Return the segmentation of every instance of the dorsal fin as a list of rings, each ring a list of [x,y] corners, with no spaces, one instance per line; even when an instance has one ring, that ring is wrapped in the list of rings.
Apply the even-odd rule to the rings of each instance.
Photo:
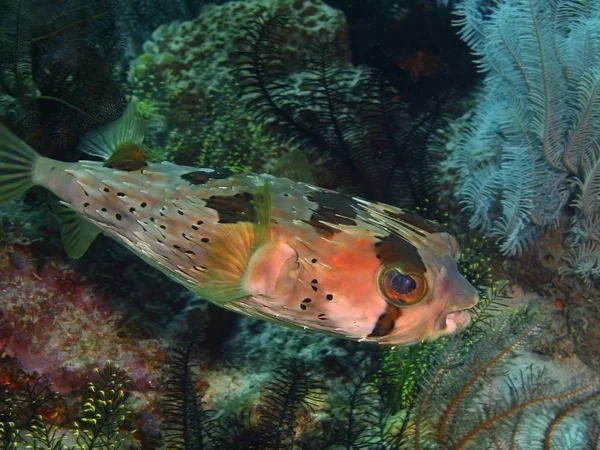
[[[59,224],[62,244],[68,256],[73,259],[77,259],[84,255],[90,245],[101,232],[99,228],[86,220],[53,195],[50,195],[49,201],[52,211]]]
[[[98,157],[106,161],[105,166],[122,170],[137,170],[147,165],[143,150],[143,142],[145,130],[145,124],[132,101],[125,110],[121,118],[113,122],[100,127],[86,135],[81,141],[79,145],[80,150],[90,155]]]
[[[307,159],[305,153],[297,149],[294,149],[281,157],[275,168],[273,169],[272,174],[276,176],[288,178],[297,182],[303,182],[309,184],[314,184],[309,164]]]

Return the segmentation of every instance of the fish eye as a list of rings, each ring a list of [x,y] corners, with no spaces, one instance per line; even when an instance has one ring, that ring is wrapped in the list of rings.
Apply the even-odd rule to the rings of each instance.
[[[414,273],[404,273],[399,267],[393,267],[384,270],[380,277],[380,289],[388,302],[394,306],[400,307],[407,306],[412,306],[417,304],[424,299],[426,291],[426,281],[421,275]]]

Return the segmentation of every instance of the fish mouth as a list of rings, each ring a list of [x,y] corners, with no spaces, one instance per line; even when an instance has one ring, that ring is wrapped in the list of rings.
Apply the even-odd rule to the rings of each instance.
[[[471,317],[467,309],[463,309],[458,311],[454,311],[448,314],[445,319],[445,329],[446,333],[451,334],[466,329],[470,325],[471,321]]]

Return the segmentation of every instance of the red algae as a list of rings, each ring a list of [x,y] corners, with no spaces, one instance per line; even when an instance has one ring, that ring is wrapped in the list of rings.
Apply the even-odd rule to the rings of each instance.
[[[97,367],[102,367],[108,359],[119,364],[131,374],[131,389],[147,392],[164,363],[164,356],[167,344],[141,335],[140,330],[124,324],[127,320],[126,313],[112,302],[109,295],[98,285],[82,277],[61,254],[48,255],[38,246],[19,246],[9,245],[3,249],[7,257],[0,259],[0,301],[2,305],[2,317],[0,321],[0,342],[6,355],[16,358],[24,372],[41,374],[52,383],[52,389],[63,395],[87,384],[90,371]],[[38,264],[38,260],[43,260],[43,264]]]

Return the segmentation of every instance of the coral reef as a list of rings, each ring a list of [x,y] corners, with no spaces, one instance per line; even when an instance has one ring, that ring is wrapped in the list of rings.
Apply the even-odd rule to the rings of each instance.
[[[119,13],[117,21],[121,34],[128,42],[128,51],[132,56],[136,56],[140,53],[143,42],[150,38],[153,31],[161,25],[170,23],[177,20],[190,20],[197,17],[202,8],[208,3],[223,3],[223,1],[191,0],[177,0],[166,3],[159,0],[119,0],[118,5]]]
[[[314,42],[309,48],[309,56],[296,68],[286,65],[285,54],[287,28],[286,21],[276,16],[263,16],[258,20],[243,41],[247,49],[238,53],[240,57],[236,73],[244,97],[257,116],[275,125],[278,133],[290,138],[311,157],[325,159],[329,171],[324,177],[316,167],[318,184],[360,194],[376,200],[408,206],[422,205],[428,195],[429,169],[432,165],[424,148],[433,131],[448,112],[445,96],[433,98],[424,112],[412,116],[397,90],[385,78],[380,71],[351,65],[345,59],[345,47],[338,40]]]
[[[548,270],[557,271],[566,246],[564,273],[593,283],[597,273],[597,94],[596,72],[582,69],[597,65],[598,5],[590,2],[551,2],[549,10],[562,20],[544,14],[539,1],[465,2],[462,7],[463,37],[478,53],[486,73],[485,89],[475,99],[482,105],[447,128],[462,131],[471,114],[468,137],[452,141],[441,189],[458,193],[442,203],[427,201],[435,158],[422,150],[448,113],[445,94],[415,110],[405,95],[416,85],[427,87],[453,66],[442,62],[434,68],[426,46],[414,55],[408,43],[394,54],[373,56],[378,68],[357,66],[357,50],[362,63],[371,42],[351,42],[345,16],[320,0],[261,0],[204,5],[202,0],[163,5],[151,0],[129,2],[117,21],[113,2],[93,2],[75,10],[70,0],[47,18],[39,1],[12,2],[2,18],[3,40],[11,51],[0,53],[5,118],[33,143],[52,137],[45,149],[69,159],[79,135],[121,110],[121,93],[113,78],[124,35],[134,46],[161,22],[127,72],[129,89],[148,125],[148,156],[193,165],[226,167],[236,171],[269,171],[278,157],[296,146],[306,151],[319,184],[411,206],[455,229],[463,248],[461,272],[481,290],[482,301],[473,314],[473,326],[461,336],[404,348],[377,348],[240,317],[195,300],[181,288],[101,236],[83,260],[68,262],[59,250],[56,226],[45,211],[35,212],[42,202],[35,191],[22,201],[3,206],[0,216],[0,347],[0,448],[75,448],[332,449],[426,449],[535,448],[590,449],[598,446],[600,385],[598,375],[579,361],[582,346],[597,353],[599,334],[593,316],[570,301],[567,287],[522,259],[543,298],[523,293],[520,286],[491,283],[491,272],[516,274],[485,237],[473,236],[454,214],[462,201],[473,220],[508,254],[544,232],[534,255]],[[358,6],[377,6],[394,23],[411,21],[420,10],[420,1],[372,0]],[[507,21],[517,27],[523,42],[504,32]],[[544,227],[559,220],[551,234]],[[84,48],[91,59],[78,60]]]
[[[24,246],[21,241],[11,239],[3,243],[2,250],[4,257],[0,261],[3,277],[1,281],[3,306],[0,330],[3,353],[19,359],[21,365],[27,372],[44,374],[52,382],[54,391],[66,393],[86,382],[85,373],[109,359],[116,361],[127,361],[133,384],[138,390],[146,391],[153,382],[154,369],[163,365],[163,349],[166,344],[151,338],[139,336],[142,331],[130,326],[123,328],[127,313],[120,307],[112,303],[109,295],[99,286],[87,279],[77,271],[56,251],[45,251],[38,241]]]
[[[429,194],[430,165],[424,145],[448,113],[451,99],[447,93],[433,97],[415,113],[410,111],[401,94],[378,70],[352,66],[346,21],[340,13],[317,1],[294,2],[282,0],[274,3],[263,1],[206,6],[196,20],[160,27],[144,45],[144,53],[132,62],[128,78],[140,110],[149,123],[147,143],[151,157],[157,160],[168,159],[179,163],[227,167],[233,170],[268,171],[277,157],[296,146],[308,154],[318,184],[368,196],[374,199],[406,205],[422,205]]]

